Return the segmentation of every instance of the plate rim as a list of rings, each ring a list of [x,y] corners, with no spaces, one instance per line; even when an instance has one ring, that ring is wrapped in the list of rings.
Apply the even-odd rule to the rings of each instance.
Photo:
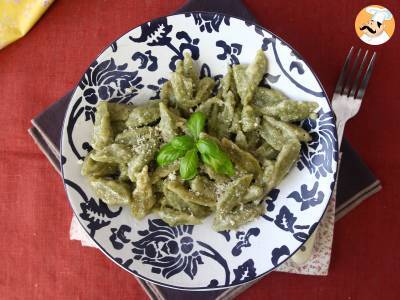
[[[337,181],[339,160],[339,151],[337,135],[336,121],[336,117],[333,111],[329,96],[328,95],[315,71],[299,52],[288,43],[283,38],[251,20],[249,20],[229,14],[220,12],[195,10],[195,11],[175,13],[161,16],[141,23],[120,35],[101,50],[95,58],[84,71],[71,93],[71,100],[72,100],[75,95],[80,83],[84,78],[87,71],[94,62],[114,43],[133,30],[149,22],[160,20],[165,18],[197,13],[209,15],[217,15],[237,19],[244,22],[250,26],[254,26],[265,31],[275,38],[282,42],[301,60],[302,60],[309,69],[321,89],[323,97],[327,103],[333,116],[334,134],[335,140],[333,150],[336,153],[335,158],[336,162],[333,177],[333,182],[335,186]],[[171,285],[149,278],[131,270],[115,260],[115,258],[102,247],[94,238],[90,236],[86,227],[81,221],[74,209],[68,194],[67,187],[65,180],[69,180],[64,177],[63,148],[64,129],[67,121],[67,113],[64,116],[60,139],[60,166],[64,188],[68,202],[72,210],[80,225],[85,231],[90,239],[96,244],[98,249],[107,257],[118,266],[136,277],[154,284],[178,290],[195,291],[210,291],[237,287],[258,280],[272,272],[298,252],[303,245],[309,240],[318,226],[309,231],[309,235],[299,247],[279,263],[271,269],[250,279],[246,279],[239,283],[232,284],[216,287],[186,287]],[[326,204],[322,214],[317,223],[319,225],[326,212],[333,195],[335,188],[330,191],[329,199]],[[69,101],[66,112],[73,106],[72,101]]]

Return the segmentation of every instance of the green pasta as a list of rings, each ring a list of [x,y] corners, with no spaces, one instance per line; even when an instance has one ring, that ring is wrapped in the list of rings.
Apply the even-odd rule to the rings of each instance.
[[[94,149],[99,150],[108,145],[112,143],[113,139],[113,131],[111,126],[110,115],[108,109],[108,104],[105,102],[100,102],[96,109],[96,115],[94,127],[94,132],[91,144]]]
[[[130,204],[132,213],[136,218],[140,219],[144,218],[148,214],[149,214],[152,208],[156,202],[155,195],[154,197],[150,178],[148,172],[148,167],[146,164],[138,175],[137,173],[136,182],[136,187],[132,194],[132,200]]]
[[[149,101],[147,104],[134,108],[130,113],[126,122],[127,126],[131,128],[139,127],[140,126],[147,125],[153,122],[154,122],[160,118],[159,103],[159,101]]]
[[[259,50],[251,64],[229,66],[226,73],[219,82],[210,77],[200,78],[189,52],[184,53],[183,60],[177,61],[175,71],[160,89],[159,100],[153,100],[139,106],[114,103],[103,101],[98,104],[91,143],[92,149],[82,163],[81,173],[88,179],[96,195],[109,205],[129,205],[135,218],[139,219],[156,212],[160,218],[172,226],[183,224],[198,224],[213,213],[213,230],[236,229],[265,213],[263,201],[267,194],[283,180],[298,159],[302,143],[308,143],[312,137],[296,123],[308,118],[315,118],[318,106],[315,102],[291,100],[280,91],[259,86],[265,74],[268,62],[263,51]]]
[[[93,160],[90,155],[87,155],[82,165],[81,174],[84,176],[103,177],[115,174],[118,170],[118,165],[114,163],[101,162]]]
[[[115,180],[99,178],[91,178],[90,182],[97,196],[102,199],[106,203],[112,205],[118,205],[129,204],[131,201],[131,192],[130,185],[127,183],[115,181]]]
[[[178,195],[180,198],[186,202],[190,203],[194,203],[200,205],[209,207],[213,207],[217,205],[215,199],[213,199],[207,196],[202,195],[202,196],[198,195],[195,193],[190,191],[182,184],[177,181],[172,181],[167,184],[167,188],[171,191]]]
[[[132,155],[132,148],[128,145],[114,143],[106,146],[102,149],[93,151],[90,153],[90,157],[94,160],[99,162],[114,163],[125,163],[129,161],[131,159]]]

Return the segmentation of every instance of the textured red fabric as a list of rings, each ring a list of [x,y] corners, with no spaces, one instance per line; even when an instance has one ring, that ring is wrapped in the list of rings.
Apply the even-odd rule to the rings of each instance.
[[[27,134],[30,119],[75,85],[88,65],[105,46],[123,33],[147,20],[173,12],[182,4],[183,0],[112,1],[108,0],[75,1],[57,0],[54,4],[26,37],[0,51],[0,189],[0,299],[147,299],[145,294],[135,280],[94,249],[82,248],[78,242],[71,242],[68,235],[71,213],[60,178]],[[333,248],[333,258],[329,277],[312,277],[272,273],[243,294],[239,299],[375,299],[379,297],[396,300],[400,291],[398,276],[400,269],[399,246],[400,220],[398,216],[400,208],[398,179],[400,175],[400,169],[398,128],[400,103],[398,88],[400,61],[400,25],[392,39],[387,44],[374,48],[378,53],[377,63],[360,113],[346,128],[347,137],[383,183],[383,190],[364,203],[337,224]],[[282,37],[297,49],[313,67],[330,95],[331,94],[345,56],[351,45],[369,48],[359,40],[354,31],[354,19],[360,9],[371,3],[367,1],[353,1],[341,0],[331,1],[309,0],[283,2],[278,0],[247,0],[246,4],[264,26]],[[400,3],[395,0],[378,2],[390,9],[400,24]]]

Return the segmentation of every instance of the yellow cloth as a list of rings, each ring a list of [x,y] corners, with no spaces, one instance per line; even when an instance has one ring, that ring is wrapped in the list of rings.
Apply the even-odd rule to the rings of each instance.
[[[54,1],[55,0],[0,0],[0,49],[1,49],[25,35]]]

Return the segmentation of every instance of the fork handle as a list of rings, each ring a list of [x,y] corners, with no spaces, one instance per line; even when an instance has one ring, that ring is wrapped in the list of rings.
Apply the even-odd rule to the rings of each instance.
[[[346,122],[345,120],[340,120],[338,119],[336,123],[337,130],[338,146],[338,151],[340,151],[340,148],[343,137],[344,130]]]

